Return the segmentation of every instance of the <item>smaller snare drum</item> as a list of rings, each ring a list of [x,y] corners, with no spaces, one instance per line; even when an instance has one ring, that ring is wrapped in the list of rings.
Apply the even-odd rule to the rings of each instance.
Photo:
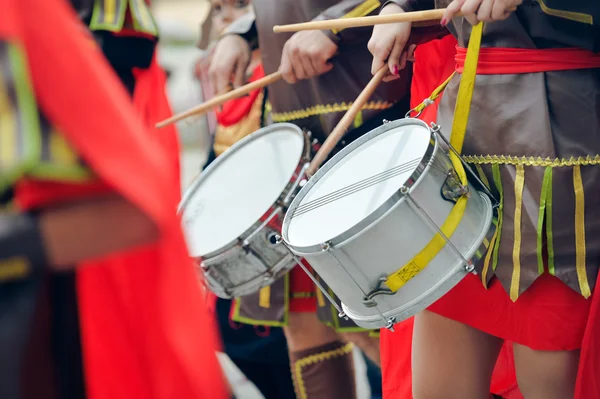
[[[418,119],[403,119],[385,124],[354,141],[338,153],[315,174],[296,196],[285,217],[282,234],[285,246],[294,254],[305,258],[341,300],[343,311],[361,327],[373,329],[387,327],[412,316],[427,307],[451,289],[469,272],[473,270],[473,265],[485,251],[481,244],[494,233],[492,202],[488,195],[478,192],[473,186],[463,187],[456,176],[446,148],[437,132]],[[448,217],[456,202],[468,190],[469,196],[464,213],[449,240],[421,272],[411,271],[409,262],[432,240]],[[404,266],[406,282],[395,292],[391,291],[384,282]]]
[[[205,283],[212,292],[223,298],[239,297],[250,294],[271,283],[296,265],[287,251],[275,242],[283,214],[303,178],[310,153],[308,138],[296,125],[281,123],[263,128],[239,141],[220,156],[195,180],[185,194],[179,208],[182,219],[184,233],[192,257],[196,259],[204,276]]]

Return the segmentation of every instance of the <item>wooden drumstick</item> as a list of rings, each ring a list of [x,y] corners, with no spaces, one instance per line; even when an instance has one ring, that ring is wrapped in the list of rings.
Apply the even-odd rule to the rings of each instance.
[[[358,113],[371,96],[388,72],[387,63],[376,73],[356,99],[351,106],[326,139],[312,160],[306,172],[308,176],[312,176],[326,159],[346,133]]]
[[[350,18],[344,18],[283,25],[277,25],[273,27],[273,31],[277,33],[284,32],[294,32],[306,30],[326,30],[337,29],[337,30],[356,27],[360,27],[403,22],[418,22],[434,20],[441,20],[446,9],[435,9],[431,10],[408,12],[394,14],[374,16]],[[461,13],[457,13],[456,16],[461,16]]]
[[[238,98],[251,92],[269,85],[276,82],[282,78],[282,74],[278,71],[262,78],[221,95],[215,97],[195,107],[181,113],[175,115],[156,124],[156,128],[161,128],[195,115],[200,115],[209,111],[213,108],[233,99]]]
[[[330,30],[335,29],[339,30],[349,28],[371,26],[385,24],[404,22],[420,22],[434,20],[441,20],[446,9],[435,9],[431,10],[408,12],[394,14],[374,16],[335,19],[283,25],[277,25],[273,27],[273,31],[277,33],[284,32],[294,32],[308,30]],[[454,16],[463,16],[463,13],[459,11]],[[513,8],[508,11],[512,12],[517,9]]]

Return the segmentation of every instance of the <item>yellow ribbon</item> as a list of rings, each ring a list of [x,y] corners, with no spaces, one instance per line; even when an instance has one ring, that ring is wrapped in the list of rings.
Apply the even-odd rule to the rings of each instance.
[[[458,92],[451,134],[450,143],[457,151],[461,152],[467,127],[470,108],[476,77],[477,66],[483,28],[484,24],[480,23],[473,27],[471,34],[463,72]],[[388,277],[385,284],[394,292],[398,291],[403,285],[424,269],[446,244],[445,240],[440,234],[436,234],[428,244],[410,261]],[[461,196],[453,207],[440,229],[446,237],[451,237],[458,226],[464,214],[468,200],[467,196]],[[466,174],[460,159],[450,150],[450,159],[463,186],[468,184]],[[438,88],[429,98],[437,98],[443,89]],[[447,85],[451,77],[439,87]]]

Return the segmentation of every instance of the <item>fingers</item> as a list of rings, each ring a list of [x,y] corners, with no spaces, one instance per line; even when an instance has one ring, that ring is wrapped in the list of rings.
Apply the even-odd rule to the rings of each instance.
[[[417,46],[415,44],[411,44],[408,48],[407,55],[407,61],[414,62],[415,62],[415,58],[414,53],[416,49]]]
[[[466,0],[453,0],[448,6],[445,11],[442,18],[441,23],[444,27],[449,21],[451,21],[454,17],[461,9]]]
[[[292,84],[296,82],[297,80],[293,70],[291,61],[289,53],[290,52],[288,42],[284,47],[280,64],[279,71],[282,75],[282,77],[287,83]]]
[[[373,60],[372,65],[371,72],[374,76],[385,64],[392,49],[395,44],[395,40],[393,39],[390,41],[380,40],[379,37],[378,32],[380,32],[380,27],[375,27],[374,32],[371,38],[368,43],[368,49],[373,56]]]
[[[401,59],[404,48],[404,43],[397,39],[396,40],[393,47],[390,53],[387,61],[390,73],[394,75],[399,75],[399,71],[401,70]]]
[[[475,25],[480,22],[477,17],[477,12],[482,0],[466,0],[460,10],[463,14],[463,16],[471,25]]]
[[[491,15],[492,20],[503,20],[507,18],[513,10],[507,8],[505,3],[496,1],[492,6]]]
[[[483,0],[481,3],[477,12],[477,19],[480,21],[489,22],[493,20],[492,17],[492,9],[494,4],[494,0]]]

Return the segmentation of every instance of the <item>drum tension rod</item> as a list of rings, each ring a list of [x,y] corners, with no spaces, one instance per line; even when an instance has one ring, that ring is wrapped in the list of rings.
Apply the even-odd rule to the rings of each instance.
[[[314,276],[291,250],[279,234],[277,237],[278,244],[282,244],[291,256],[298,266],[300,266],[302,269],[308,276],[317,287],[334,307],[338,312],[339,317],[343,318],[346,320],[350,319],[348,317],[342,309]]]

